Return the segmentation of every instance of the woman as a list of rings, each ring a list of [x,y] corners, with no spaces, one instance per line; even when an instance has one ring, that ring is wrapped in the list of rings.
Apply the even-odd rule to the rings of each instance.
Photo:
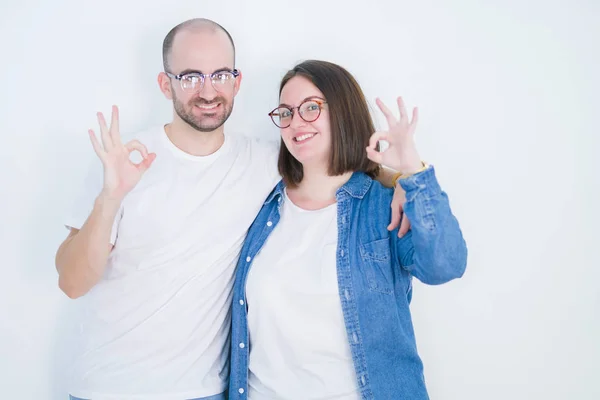
[[[467,251],[458,222],[452,214],[447,197],[436,180],[434,168],[421,162],[414,144],[413,135],[417,120],[417,109],[409,123],[402,100],[398,101],[401,117],[399,122],[380,100],[376,101],[389,123],[388,132],[376,132],[363,94],[355,79],[343,68],[324,61],[305,61],[286,74],[280,85],[280,105],[269,114],[281,131],[279,169],[283,179],[273,190],[250,229],[238,264],[232,309],[232,343],[229,393],[231,399],[428,399],[422,365],[417,351],[409,308],[412,292],[412,276],[427,284],[441,284],[462,276],[466,265]],[[381,163],[403,173],[398,181],[406,192],[405,214],[411,222],[412,230],[401,238],[386,229],[393,191],[373,180]],[[376,150],[379,139],[388,141],[389,147],[384,153]]]

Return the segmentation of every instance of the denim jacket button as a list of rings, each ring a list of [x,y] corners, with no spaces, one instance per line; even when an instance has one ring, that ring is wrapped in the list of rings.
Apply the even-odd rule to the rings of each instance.
[[[239,300],[239,304],[242,305],[244,305],[244,300]]]
[[[273,226],[272,225],[272,222],[270,221],[268,221],[266,225],[269,227]]]
[[[343,248],[341,251],[341,255],[343,258],[344,254],[345,254]]]
[[[240,343],[239,346],[239,347],[243,349],[245,346],[245,344],[244,343]]]
[[[246,259],[246,262],[250,262],[251,261],[251,257],[249,255]]]
[[[244,389],[243,388],[239,388],[238,392],[241,394],[245,393],[244,392]]]

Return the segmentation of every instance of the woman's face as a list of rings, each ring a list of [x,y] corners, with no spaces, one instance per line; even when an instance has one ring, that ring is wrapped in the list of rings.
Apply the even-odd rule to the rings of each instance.
[[[282,127],[280,131],[282,139],[289,152],[305,167],[310,166],[320,166],[328,168],[331,148],[330,118],[326,104],[326,100],[318,88],[309,80],[301,76],[295,76],[288,81],[281,92],[280,101],[278,123]]]

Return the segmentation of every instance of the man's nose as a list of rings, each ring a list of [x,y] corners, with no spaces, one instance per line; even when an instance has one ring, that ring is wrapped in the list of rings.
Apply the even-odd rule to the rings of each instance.
[[[204,82],[201,88],[198,93],[199,93],[200,97],[201,97],[209,101],[213,100],[214,98],[218,96],[219,92],[216,91],[213,86],[211,79],[207,77],[207,78],[204,79]]]

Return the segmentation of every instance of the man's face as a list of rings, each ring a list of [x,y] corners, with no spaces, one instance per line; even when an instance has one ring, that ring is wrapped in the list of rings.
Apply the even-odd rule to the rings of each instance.
[[[234,58],[232,45],[224,32],[220,31],[201,30],[199,31],[180,31],[175,38],[169,60],[169,72],[175,75],[185,74],[182,80],[170,77],[171,91],[174,108],[178,116],[189,125],[200,132],[211,132],[222,126],[231,114],[235,96],[238,92],[241,76],[235,77],[232,73],[234,66]],[[216,74],[211,80],[210,74]],[[205,74],[204,78],[199,74]]]

